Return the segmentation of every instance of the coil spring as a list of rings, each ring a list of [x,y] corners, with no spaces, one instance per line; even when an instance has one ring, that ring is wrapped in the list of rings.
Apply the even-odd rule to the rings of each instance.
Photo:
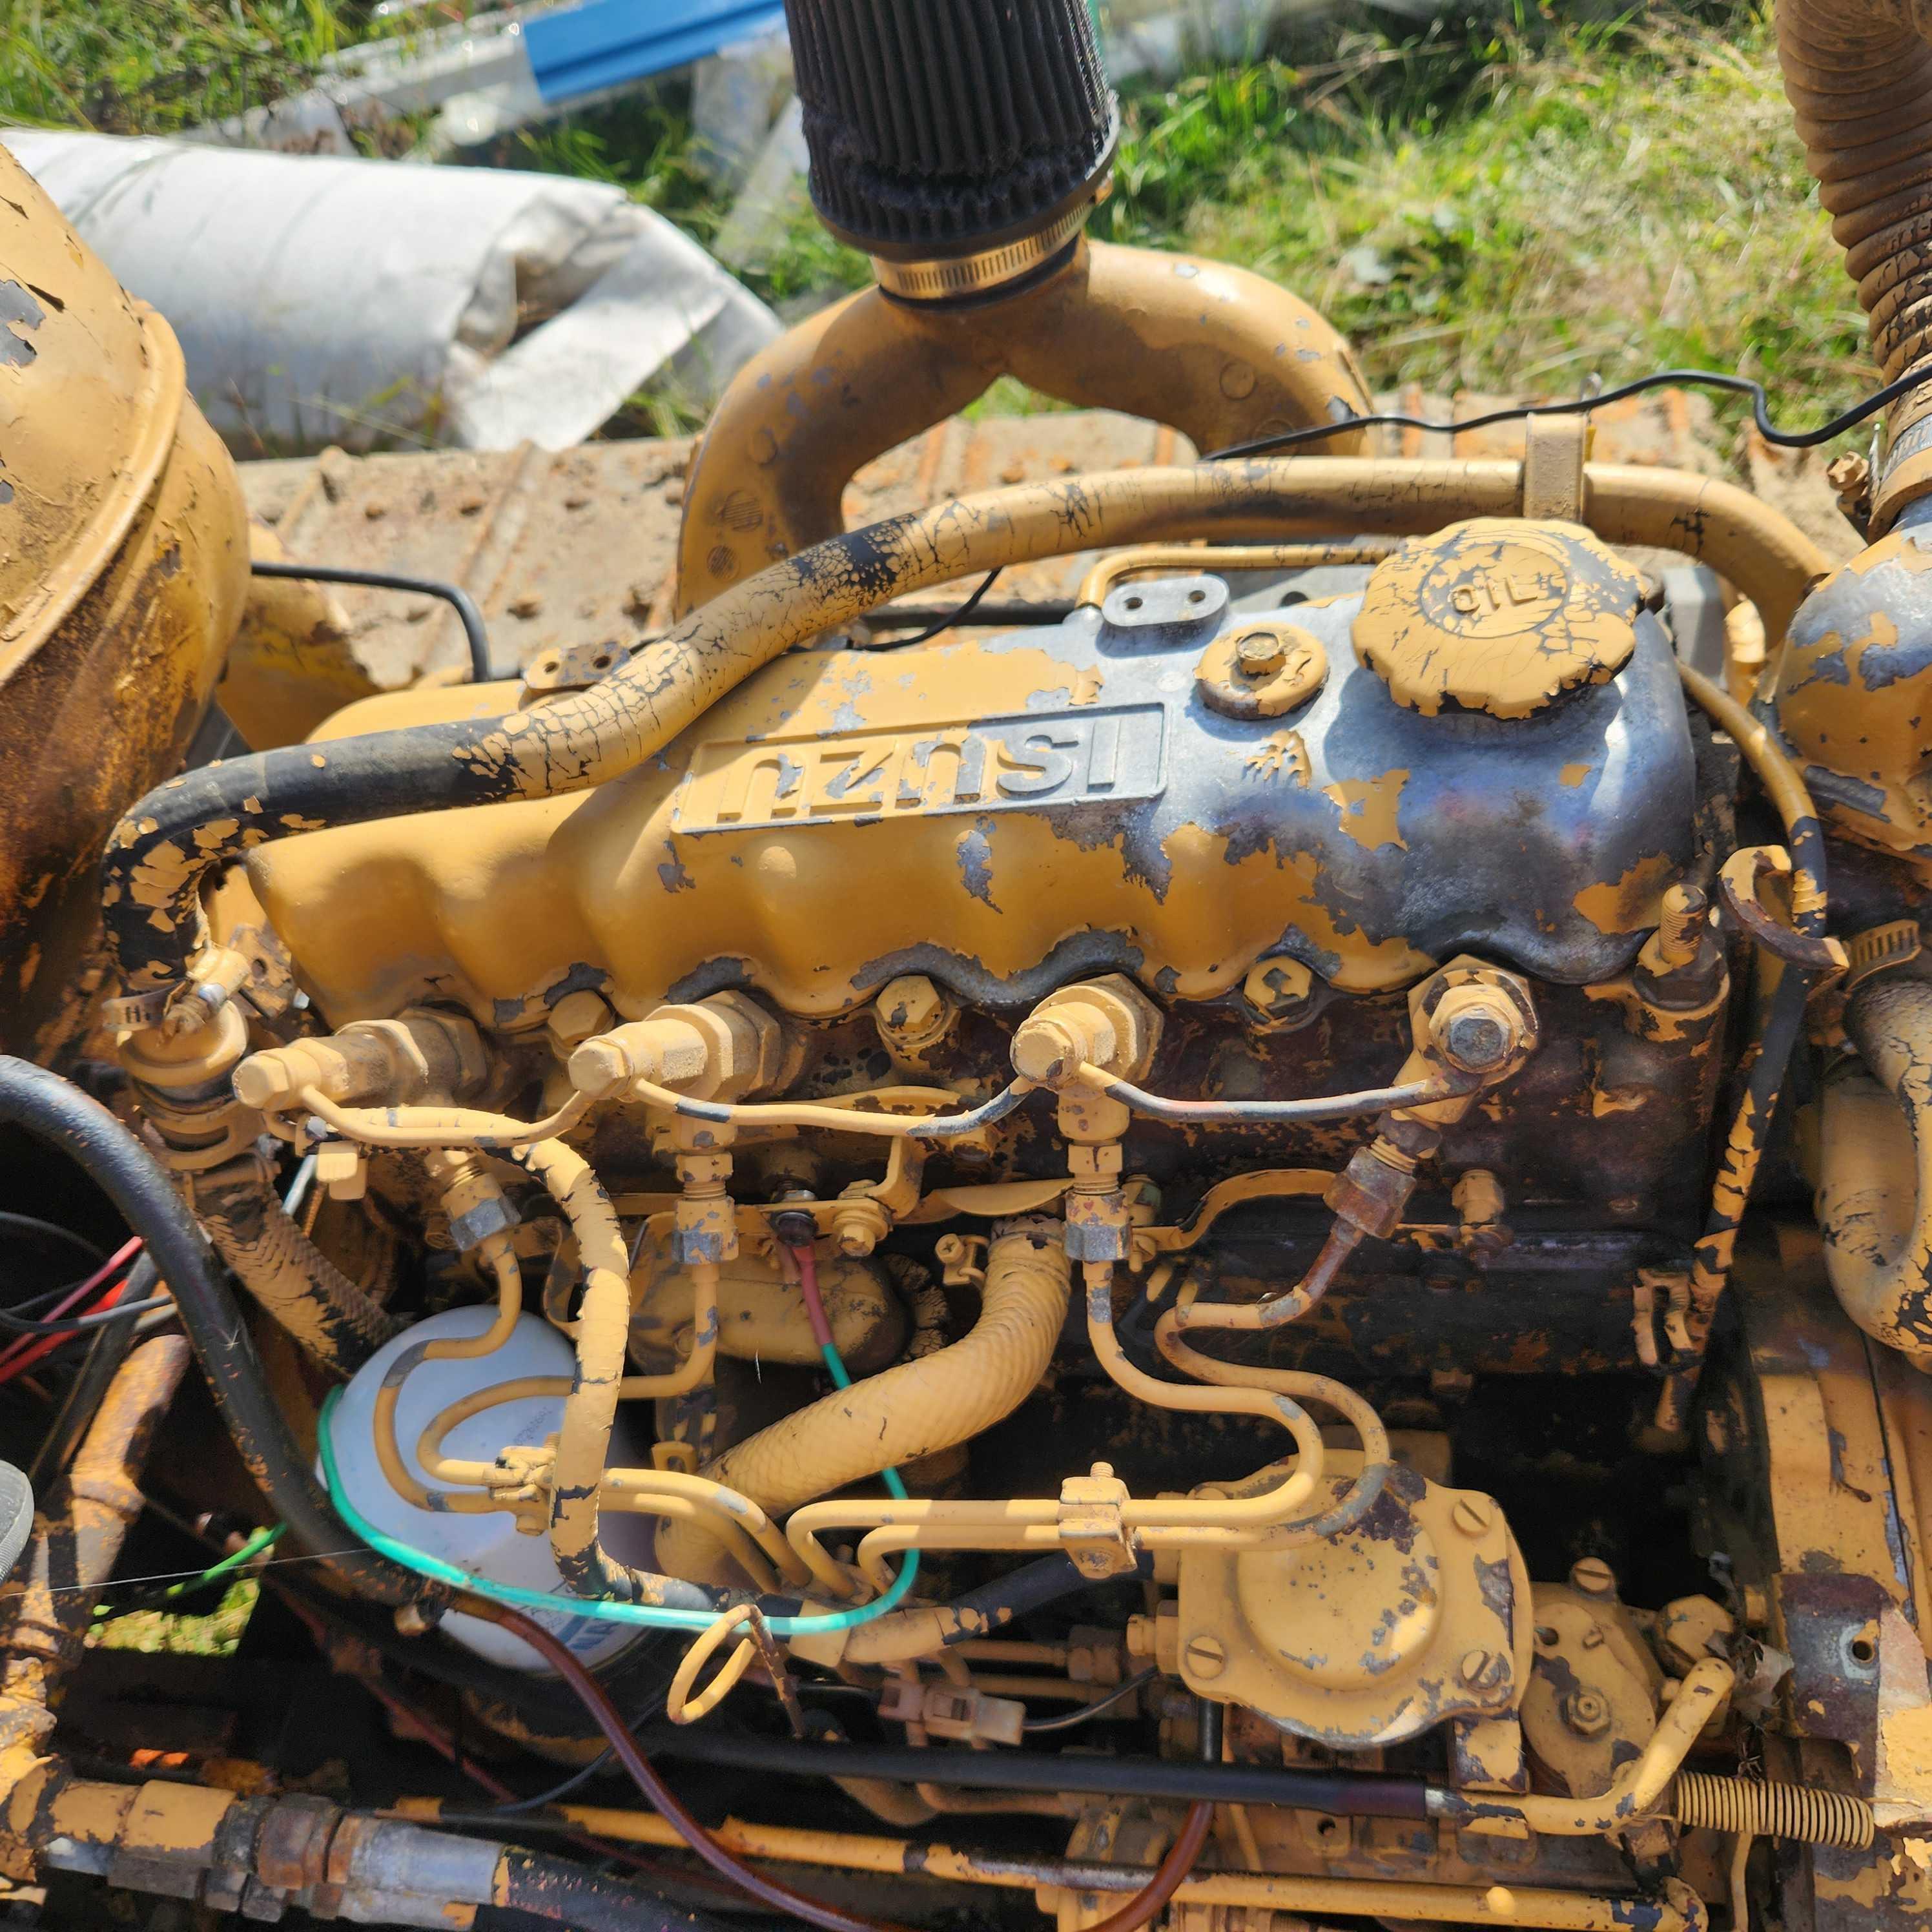
[[[1684,1772],[1676,1780],[1672,1810],[1682,1826],[1798,1840],[1849,1850],[1864,1850],[1872,1843],[1876,1824],[1871,1806],[1856,1796],[1787,1783],[1756,1781]]]

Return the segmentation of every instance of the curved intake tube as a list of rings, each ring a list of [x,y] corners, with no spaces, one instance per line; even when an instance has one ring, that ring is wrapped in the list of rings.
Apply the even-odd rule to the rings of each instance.
[[[1846,1012],[1846,1026],[1864,1061],[1862,1070],[1850,1063],[1827,1082],[1822,1103],[1820,1167],[1816,1202],[1831,1285],[1847,1314],[1865,1332],[1932,1372],[1932,982],[1891,975],[1873,980],[1855,993]]]
[[[1889,382],[1932,353],[1932,0],[1778,0],[1777,22],[1780,64],[1811,170],[1870,320],[1872,354]],[[1906,503],[1932,490],[1932,387],[1916,391],[1898,405],[1889,423],[1890,447],[1874,494],[1871,533],[1882,535]]]
[[[1020,1225],[995,1234],[987,1257],[980,1313],[973,1328],[958,1343],[868,1378],[783,1418],[724,1452],[703,1471],[706,1477],[749,1497],[774,1517],[880,1472],[964,1444],[1011,1414],[1039,1383],[1064,1326],[1070,1290],[1070,1264],[1055,1228]],[[698,1582],[717,1582],[722,1553],[716,1541],[691,1525],[669,1522],[659,1532],[657,1560],[667,1572]]]

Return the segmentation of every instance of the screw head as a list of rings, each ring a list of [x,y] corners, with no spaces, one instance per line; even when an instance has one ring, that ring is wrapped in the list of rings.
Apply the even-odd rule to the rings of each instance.
[[[1235,666],[1243,676],[1258,679],[1272,675],[1286,662],[1286,652],[1284,641],[1277,632],[1259,629],[1239,638],[1235,643]]]
[[[1227,1653],[1222,1642],[1210,1633],[1197,1633],[1189,1639],[1183,1652],[1183,1659],[1191,1675],[1210,1679],[1220,1675],[1226,1668]]]
[[[1481,1537],[1489,1531],[1496,1520],[1496,1508],[1489,1498],[1467,1493],[1458,1498],[1452,1512],[1452,1520],[1458,1529],[1472,1537]]]
[[[1601,1558],[1588,1556],[1574,1564],[1570,1576],[1570,1586],[1581,1594],[1597,1598],[1613,1598],[1616,1590],[1616,1577],[1610,1564]]]
[[[1459,1674],[1463,1684],[1474,1690],[1494,1690],[1502,1682],[1506,1669],[1505,1660],[1499,1654],[1482,1649],[1472,1649],[1463,1655],[1459,1664]]]

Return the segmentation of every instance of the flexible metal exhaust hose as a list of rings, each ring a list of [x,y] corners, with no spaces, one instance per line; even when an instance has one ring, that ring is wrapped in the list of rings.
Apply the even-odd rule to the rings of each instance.
[[[1811,170],[1870,321],[1872,353],[1890,381],[1932,353],[1932,0],[1778,0],[1777,21],[1780,64]],[[1905,501],[1932,487],[1932,472],[1914,479],[1898,474],[1900,463],[1932,448],[1932,392],[1920,389],[1900,405],[1891,422],[1892,455],[1874,506],[1874,534],[1883,530]]]
[[[1520,514],[1522,466],[1514,461],[1408,461],[1307,458],[1119,472],[986,492],[827,540],[734,586],[686,619],[601,684],[531,712],[414,728],[254,754],[186,773],[147,794],[118,825],[101,864],[104,928],[127,994],[161,1001],[179,991],[207,934],[199,892],[210,873],[269,838],[439,808],[564,795],[597,786],[634,770],[756,671],[793,646],[892,600],[993,568],[1158,538],[1269,539],[1334,530],[1419,535],[1460,517]],[[1606,541],[1679,549],[1708,562],[1757,603],[1771,633],[1780,635],[1812,578],[1830,567],[1821,549],[1784,518],[1725,482],[1640,467],[1587,466],[1586,520]]]
[[[956,1344],[871,1376],[783,1418],[727,1450],[704,1470],[706,1475],[752,1498],[774,1517],[886,1469],[966,1442],[1011,1414],[1040,1382],[1064,1325],[1070,1289],[1070,1263],[1055,1232],[1024,1227],[996,1234],[987,1256],[980,1315],[971,1330]],[[721,1559],[719,1545],[691,1525],[668,1522],[658,1531],[658,1562],[673,1575],[710,1581]]]
[[[1847,1314],[1866,1333],[1932,1372],[1932,982],[1891,974],[1872,980],[1855,992],[1846,1010],[1846,1027],[1868,1070],[1841,1067],[1827,1081],[1822,1099],[1816,1208],[1832,1287]]]
[[[0,1118],[76,1162],[99,1186],[128,1226],[142,1238],[167,1286],[222,1418],[245,1466],[297,1540],[312,1552],[329,1555],[334,1566],[361,1593],[391,1604],[434,1600],[436,1591],[362,1550],[328,1505],[277,1406],[238,1305],[197,1226],[165,1172],[146,1146],[105,1108],[68,1081],[22,1059],[0,1055]]]
[[[262,1175],[251,1163],[246,1171],[214,1175],[196,1186],[195,1202],[199,1218],[218,1252],[256,1300],[324,1370],[341,1379],[350,1378],[396,1331],[397,1324],[383,1308],[318,1250],[290,1217]]]

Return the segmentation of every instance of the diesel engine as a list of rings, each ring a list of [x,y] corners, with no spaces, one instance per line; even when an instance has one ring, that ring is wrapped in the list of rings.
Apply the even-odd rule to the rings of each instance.
[[[744,1900],[838,1932],[898,1922],[1258,1932],[1358,1925],[1813,1932],[1932,1922],[1931,1415],[1932,985],[1921,948],[1932,842],[1932,608],[1918,226],[1932,129],[1907,108],[1924,50],[1891,8],[1780,8],[1790,89],[1868,301],[1891,412],[1849,564],[1731,483],[1590,460],[1586,404],[1525,416],[1521,460],[1390,458],[1347,346],[1312,310],[1244,269],[1087,240],[1118,129],[1083,6],[790,4],[820,212],[875,260],[879,284],[797,328],[736,379],[692,460],[672,625],[633,649],[364,698],[305,737],[173,776],[129,807],[100,862],[113,1105],[18,1060],[0,1082],[4,1118],[91,1175],[146,1249],[146,1324],[16,1575],[0,1718],[10,1870],[82,1872],[217,1908],[422,1925],[712,1924]],[[477,1816],[438,1788],[343,1802],[249,1784],[86,1778],[46,1742],[140,1462],[194,1352],[240,1464],[225,1480],[334,1579],[303,1615],[386,1704],[422,1672],[538,1796]],[[964,404],[996,374],[1174,426],[1198,460],[1007,485],[846,530],[840,494],[858,466]],[[994,579],[1070,560],[1055,607],[982,608]],[[642,1878],[581,1862],[617,1845],[652,1852]]]

